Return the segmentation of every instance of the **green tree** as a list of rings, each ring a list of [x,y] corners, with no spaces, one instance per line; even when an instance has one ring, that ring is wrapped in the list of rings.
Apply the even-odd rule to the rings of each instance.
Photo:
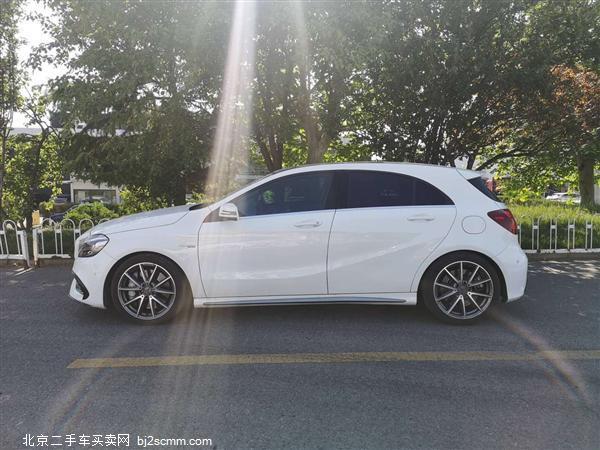
[[[521,114],[521,120],[510,127],[510,137],[489,149],[487,161],[481,166],[488,167],[500,161],[509,159],[501,165],[512,170],[513,175],[517,180],[524,175],[515,173],[521,169],[531,181],[543,179],[542,174],[575,174],[582,197],[582,206],[592,205],[594,192],[594,168],[600,159],[600,87],[600,2],[585,0],[569,0],[564,2],[540,1],[527,11],[528,19],[522,37],[517,43],[523,67],[528,67],[529,81],[521,90],[528,88],[529,92],[514,95],[514,91],[507,98]]]
[[[359,101],[364,93],[366,57],[374,51],[373,39],[382,32],[381,25],[380,9],[377,4],[342,1],[322,3],[296,3],[296,30],[299,48],[297,113],[308,152],[307,163],[317,163],[323,161],[325,153],[332,147],[340,147],[344,133],[357,131],[356,115],[361,115]]]
[[[528,176],[534,179],[544,172],[557,173],[576,173],[583,206],[593,205],[595,176],[593,171],[600,161],[600,74],[583,66],[569,67],[560,65],[551,69],[552,90],[531,106],[532,111],[526,125],[515,138],[515,147],[539,148],[529,164]],[[515,168],[517,161],[510,161],[507,165]]]
[[[321,3],[277,3],[265,2],[257,6],[255,77],[252,85],[254,102],[252,137],[269,171],[276,170],[285,165],[320,162],[336,157],[328,154],[346,150],[347,134],[355,129],[355,114],[360,112],[356,105],[360,99],[361,71],[370,48],[366,45],[376,28],[377,19],[370,5],[355,2]]]
[[[19,109],[20,99],[19,90],[22,83],[22,74],[18,64],[17,51],[19,43],[17,36],[18,21],[21,15],[21,0],[3,0],[0,10],[0,138],[1,142],[0,171],[0,224],[4,217],[3,195],[5,182],[6,168],[8,161],[8,141],[12,126],[14,112]]]
[[[252,84],[253,94],[252,137],[268,171],[281,170],[284,160],[284,152],[298,134],[298,122],[296,112],[296,101],[298,94],[297,71],[297,45],[294,39],[294,25],[288,4],[278,4],[266,3],[258,5],[256,36],[255,77]]]
[[[59,154],[61,140],[58,132],[47,123],[46,114],[49,98],[36,89],[24,100],[24,104],[21,110],[28,118],[28,124],[39,129],[38,134],[11,136],[9,150],[11,156],[6,166],[6,187],[3,193],[7,211],[12,219],[19,220],[25,219],[28,231],[32,226],[32,212],[38,208],[39,202],[38,193],[43,189],[49,189],[54,195],[59,192],[62,181],[62,165]]]
[[[40,49],[38,61],[49,59],[66,65],[68,73],[53,82],[54,97],[59,106],[65,127],[74,131],[68,140],[65,153],[71,171],[85,179],[147,189],[153,197],[161,196],[171,203],[184,204],[186,191],[201,188],[208,165],[215,117],[217,113],[226,39],[228,31],[229,6],[214,3],[176,2],[104,2],[48,1],[57,21],[47,23],[53,42]]]
[[[123,215],[127,215],[145,211],[167,207],[168,205],[162,197],[152,197],[146,188],[126,188],[120,191],[121,203],[119,206],[119,214]]]
[[[100,202],[94,202],[90,203],[82,204],[68,211],[64,218],[71,220],[78,226],[82,220],[91,220],[94,224],[98,224],[101,220],[117,218],[119,215]]]
[[[50,189],[54,195],[60,192],[60,186],[62,181],[61,162],[58,156],[58,141],[55,135],[43,133],[35,135],[23,135],[13,136],[8,140],[7,147],[12,156],[8,161],[6,167],[5,188],[3,194],[3,202],[5,209],[6,217],[18,221],[25,219],[26,226],[30,231],[32,224],[31,213],[38,208],[39,199],[38,194],[41,189]]]
[[[378,41],[380,51],[374,53],[370,61],[367,76],[370,87],[363,99],[366,137],[376,152],[385,160],[422,162],[453,165],[456,158],[466,157],[469,169],[474,167],[477,159],[486,147],[501,141],[519,119],[518,110],[513,108],[512,100],[518,100],[518,96],[509,97],[517,85],[526,90],[528,82],[527,69],[520,66],[520,54],[514,47],[522,35],[525,26],[528,1],[501,0],[490,2],[481,2],[477,0],[407,0],[399,2],[386,2],[381,15],[383,33]]]

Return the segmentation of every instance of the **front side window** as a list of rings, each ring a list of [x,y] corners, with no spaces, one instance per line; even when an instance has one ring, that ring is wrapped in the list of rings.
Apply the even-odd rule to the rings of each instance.
[[[348,174],[346,204],[347,208],[402,206],[439,205],[452,205],[453,203],[448,196],[432,185],[420,179],[406,175],[375,171],[353,171]]]
[[[332,187],[333,174],[329,172],[312,172],[286,176],[264,184],[244,194],[232,202],[237,206],[240,217],[309,211],[329,209],[331,207],[329,198]]]

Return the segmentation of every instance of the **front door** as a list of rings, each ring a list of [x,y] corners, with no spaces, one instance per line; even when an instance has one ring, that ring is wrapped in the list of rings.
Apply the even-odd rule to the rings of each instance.
[[[331,196],[333,173],[320,171],[289,175],[281,177],[252,189],[232,201],[238,208],[240,220],[219,220],[216,210],[209,216],[199,231],[199,260],[202,282],[207,295],[211,298],[234,297],[253,297],[299,295],[322,295],[327,293],[327,281],[326,268],[328,239],[334,214]]]

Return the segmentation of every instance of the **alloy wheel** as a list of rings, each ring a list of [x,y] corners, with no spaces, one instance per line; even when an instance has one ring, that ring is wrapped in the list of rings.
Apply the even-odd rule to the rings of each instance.
[[[491,304],[494,293],[494,284],[492,278],[486,269],[480,265],[471,261],[456,261],[446,266],[440,271],[435,279],[433,289],[434,299],[439,309],[446,315],[455,319],[470,319],[481,315]]]
[[[176,295],[176,284],[174,278],[163,266],[150,262],[142,262],[131,266],[123,272],[118,283],[118,300],[125,311],[134,318],[144,320],[155,320],[166,314],[174,306]]]

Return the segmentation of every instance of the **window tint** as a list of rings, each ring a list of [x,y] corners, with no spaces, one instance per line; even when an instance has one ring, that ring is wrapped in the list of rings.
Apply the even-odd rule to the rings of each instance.
[[[471,185],[472,185],[482,193],[488,197],[495,201],[500,202],[500,200],[493,191],[489,189],[487,184],[485,180],[481,177],[478,177],[468,180]]]
[[[424,205],[453,205],[452,201],[438,189],[426,182],[410,176],[376,171],[353,171],[348,174],[347,197],[347,208]]]
[[[348,179],[347,208],[373,207],[396,206],[403,206],[412,205],[412,182],[409,178],[387,173],[374,171],[370,172],[351,172]]]
[[[430,184],[422,180],[416,178],[414,179],[415,197],[414,205],[454,205],[453,201],[445,194],[437,188]]]
[[[315,172],[302,174],[286,176],[260,186],[250,191],[232,202],[236,204],[241,217],[250,216],[319,210],[328,209],[328,199],[331,188],[333,176],[332,172]]]

